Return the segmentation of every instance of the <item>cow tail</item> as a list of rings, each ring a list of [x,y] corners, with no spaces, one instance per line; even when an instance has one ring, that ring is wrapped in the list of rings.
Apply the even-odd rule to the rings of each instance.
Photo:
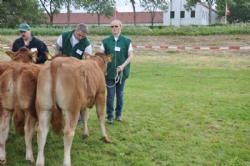
[[[0,92],[0,118],[2,115],[2,111],[3,113],[2,109],[3,111],[2,104],[2,95]],[[0,89],[2,87],[1,82],[1,76],[0,79]],[[1,89],[0,91],[1,92]]]
[[[21,135],[24,135],[24,131],[25,119],[25,115],[24,110],[18,109],[16,106],[13,116],[13,118],[16,132]]]
[[[2,109],[3,111],[2,102],[2,98],[1,100],[2,97],[0,93],[0,116],[2,116],[2,111],[3,113]],[[1,85],[0,87],[1,89]]]
[[[13,82],[16,82],[14,85],[13,89],[14,93],[14,105],[15,103],[14,109],[13,118],[16,132],[21,135],[24,135],[25,116],[25,114],[24,110],[18,108],[21,108],[17,105],[19,104],[17,99],[17,79],[19,75],[20,75],[22,71],[18,70],[14,71],[13,72]]]
[[[51,67],[50,65],[51,69],[52,84],[52,88],[51,92],[53,105],[52,104],[51,113],[51,122],[53,131],[57,134],[60,134],[62,132],[63,124],[63,117],[61,109],[58,106],[56,102],[56,86],[57,72],[59,65],[58,63],[53,63],[53,61],[52,60]]]

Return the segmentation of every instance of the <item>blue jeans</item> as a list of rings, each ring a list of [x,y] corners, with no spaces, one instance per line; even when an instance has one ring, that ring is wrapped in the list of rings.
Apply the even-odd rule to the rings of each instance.
[[[125,80],[123,80],[115,85],[115,81],[111,80],[106,80],[107,90],[107,102],[106,100],[107,117],[109,119],[113,119],[114,103],[114,99],[116,94],[116,101],[115,116],[118,117],[122,115],[123,101],[124,90]]]

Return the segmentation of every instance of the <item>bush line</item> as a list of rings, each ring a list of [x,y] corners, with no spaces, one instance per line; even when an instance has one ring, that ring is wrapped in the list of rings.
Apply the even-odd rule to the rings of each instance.
[[[129,25],[129,26],[125,25],[123,31],[124,34],[129,35],[151,35],[155,36],[170,35],[185,35],[189,36],[208,35],[223,35],[246,34],[250,34],[250,24],[232,24],[228,25],[223,25],[201,26],[183,26],[179,27],[167,26],[154,26],[153,28],[150,26],[133,26]],[[37,27],[32,27],[32,31],[34,35],[45,36],[57,36],[61,34],[62,32],[73,29],[73,27],[71,26],[62,26],[44,27],[46,26],[41,27],[35,26]],[[89,34],[92,35],[108,35],[112,32],[111,31],[109,26],[97,26],[91,25],[93,26],[89,26]],[[18,28],[14,29],[0,28],[0,35],[19,35]]]

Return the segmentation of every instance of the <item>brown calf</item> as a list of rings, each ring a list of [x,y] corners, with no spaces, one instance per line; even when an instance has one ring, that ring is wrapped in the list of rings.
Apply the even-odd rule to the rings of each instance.
[[[25,133],[26,153],[26,160],[34,161],[32,149],[32,137],[34,129],[36,118],[35,105],[36,83],[37,78],[40,68],[39,66],[32,63],[33,58],[33,54],[28,50],[30,49],[22,48],[16,52],[8,52],[7,54],[11,57],[13,61],[0,64],[0,128],[0,164],[6,163],[6,156],[5,147],[8,136],[10,125],[10,121],[12,116],[13,116],[15,127],[17,132],[21,134]]]
[[[51,63],[42,68],[39,74],[37,88],[36,108],[39,121],[38,130],[38,155],[36,163],[37,166],[44,166],[44,148],[49,128],[49,122],[51,119],[53,129],[60,132],[64,123],[64,166],[71,166],[71,156],[70,158],[72,141],[75,133],[75,129],[79,118],[80,110],[83,114],[84,120],[84,129],[83,134],[88,137],[89,133],[87,125],[88,115],[87,108],[93,107],[95,104],[98,119],[100,124],[103,141],[109,143],[110,141],[106,132],[105,123],[105,114],[104,110],[105,100],[105,82],[104,73],[106,69],[105,67],[108,59],[108,57],[103,54],[98,54],[88,60],[81,61],[74,58],[64,57],[55,58]]]

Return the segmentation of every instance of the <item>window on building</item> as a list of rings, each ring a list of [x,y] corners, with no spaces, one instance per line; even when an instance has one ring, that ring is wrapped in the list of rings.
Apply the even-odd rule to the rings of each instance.
[[[195,18],[195,11],[191,11],[191,18]]]
[[[175,13],[176,12],[172,11],[170,13],[170,18],[174,18],[175,17]]]
[[[180,14],[180,18],[184,18],[185,16],[185,11],[181,11]]]

